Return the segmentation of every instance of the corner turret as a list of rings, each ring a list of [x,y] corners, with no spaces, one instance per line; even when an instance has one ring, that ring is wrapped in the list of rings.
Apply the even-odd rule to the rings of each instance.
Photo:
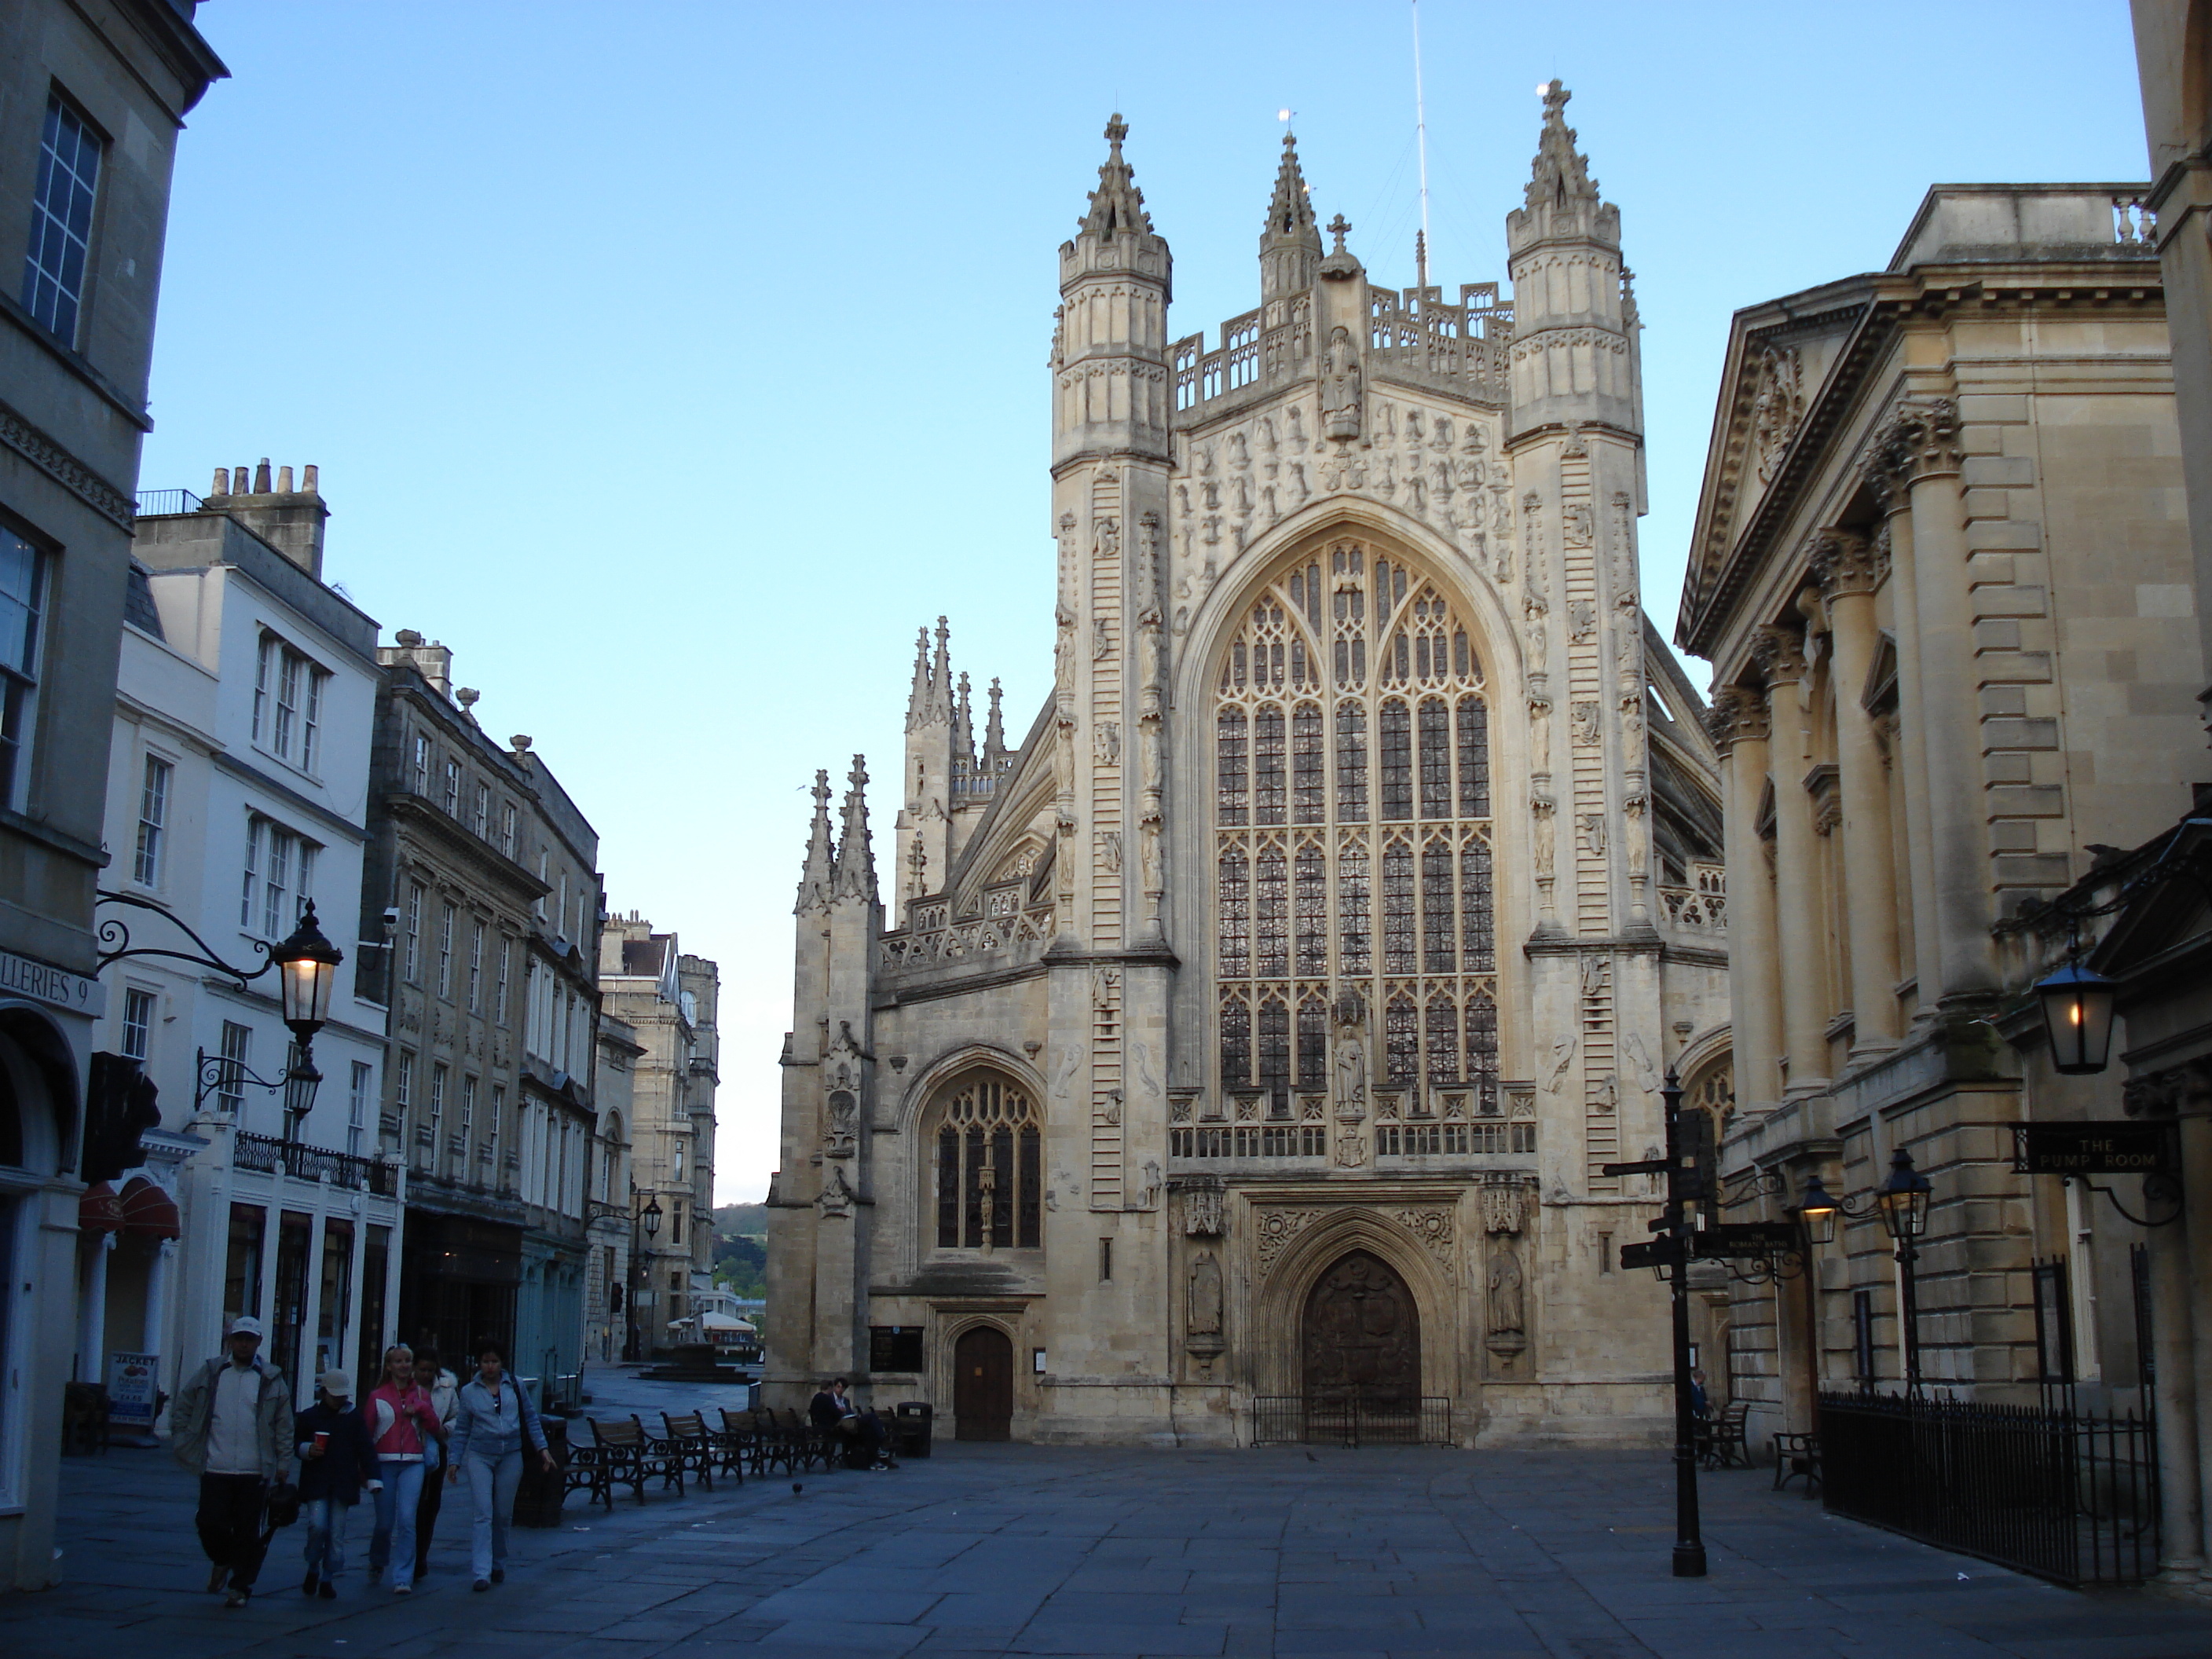
[[[1621,254],[1620,211],[1602,198],[1563,113],[1571,94],[1556,79],[1545,88],[1543,125],[1522,207],[1507,215],[1507,229],[1515,310],[1515,343],[1510,376],[1514,436],[1548,427],[1599,426],[1641,438],[1640,374]]]
[[[1310,291],[1323,251],[1320,234],[1297,155],[1294,135],[1286,131],[1283,139],[1283,152],[1260,245],[1263,306]]]
[[[1171,291],[1171,258],[1166,240],[1155,234],[1121,148],[1128,130],[1117,112],[1104,130],[1110,150],[1075,237],[1060,248],[1061,305],[1053,353],[1055,467],[1078,458],[1127,454],[1164,459],[1170,453],[1166,313]]]

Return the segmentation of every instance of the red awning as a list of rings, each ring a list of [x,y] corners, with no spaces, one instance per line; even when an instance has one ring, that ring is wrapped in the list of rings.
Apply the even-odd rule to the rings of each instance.
[[[109,1182],[101,1181],[88,1187],[80,1200],[79,1224],[81,1231],[95,1234],[115,1232],[124,1227],[125,1215],[122,1201]]]
[[[126,1182],[119,1200],[124,1231],[133,1236],[160,1240],[173,1240],[180,1237],[180,1216],[175,1200],[161,1187],[145,1176],[135,1176]]]

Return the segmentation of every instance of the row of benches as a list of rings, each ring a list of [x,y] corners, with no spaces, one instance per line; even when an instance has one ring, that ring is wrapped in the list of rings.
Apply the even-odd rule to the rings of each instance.
[[[787,1409],[780,1413],[763,1408],[743,1413],[721,1408],[719,1427],[710,1425],[704,1413],[661,1413],[663,1431],[654,1434],[634,1414],[626,1420],[585,1417],[592,1434],[589,1443],[569,1443],[562,1493],[581,1488],[611,1509],[616,1486],[629,1486],[642,1504],[647,1482],[658,1479],[663,1490],[682,1492],[691,1479],[711,1489],[716,1474],[733,1477],[741,1486],[746,1474],[763,1474],[779,1468],[787,1474],[831,1466],[847,1452],[844,1442]]]

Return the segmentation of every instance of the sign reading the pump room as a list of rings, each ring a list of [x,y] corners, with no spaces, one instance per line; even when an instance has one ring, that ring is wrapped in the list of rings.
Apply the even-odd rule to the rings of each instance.
[[[2171,1126],[2161,1123],[2076,1121],[2014,1125],[2014,1170],[2023,1173],[2069,1176],[2171,1173],[2176,1164]]]

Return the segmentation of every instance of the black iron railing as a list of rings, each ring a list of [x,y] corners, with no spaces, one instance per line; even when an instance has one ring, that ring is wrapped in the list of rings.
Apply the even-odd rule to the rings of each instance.
[[[202,506],[202,499],[191,490],[179,488],[139,490],[137,494],[137,514],[142,516],[187,514],[198,511]]]
[[[2131,1412],[2119,1416],[1869,1395],[1820,1396],[1819,1430],[1827,1510],[1939,1546],[2069,1584],[2140,1583],[2157,1571],[2160,1541],[2155,1425]]]
[[[396,1188],[393,1169],[380,1161],[280,1139],[241,1132],[234,1136],[234,1164],[239,1168],[271,1173],[280,1171],[298,1179],[313,1181],[327,1176],[333,1184],[365,1190],[381,1196],[392,1196]]]
[[[1350,1447],[1375,1444],[1450,1444],[1450,1401],[1446,1397],[1370,1396],[1356,1392],[1338,1395],[1255,1397],[1252,1406],[1252,1444],[1322,1444]]]

